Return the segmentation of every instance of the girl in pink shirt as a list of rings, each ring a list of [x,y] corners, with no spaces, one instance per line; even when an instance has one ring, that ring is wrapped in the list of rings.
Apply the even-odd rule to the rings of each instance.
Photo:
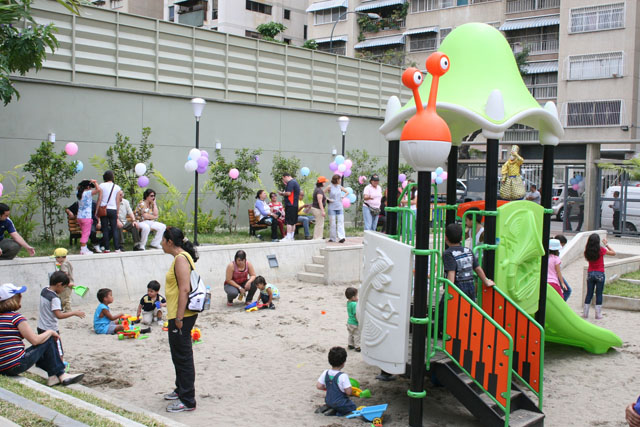
[[[561,271],[561,261],[559,257],[559,252],[561,248],[561,244],[559,240],[550,238],[549,243],[548,269],[547,278],[547,283],[550,284],[564,299],[564,290],[566,290]]]

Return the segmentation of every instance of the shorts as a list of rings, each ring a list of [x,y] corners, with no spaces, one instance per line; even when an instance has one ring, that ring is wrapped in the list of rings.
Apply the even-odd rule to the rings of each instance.
[[[162,309],[154,308],[153,311],[142,311],[142,317],[141,322],[144,324],[148,325],[153,323],[154,321],[158,319],[158,312],[163,313]]]
[[[298,208],[294,206],[286,206],[285,209],[285,224],[290,225],[295,225],[298,221]]]
[[[58,338],[56,341],[56,347],[58,350],[60,357],[63,357],[64,355],[63,346],[62,348],[61,338]],[[37,333],[40,335],[47,331],[40,329],[42,328],[37,328]],[[57,331],[56,332],[59,336],[59,331]]]
[[[106,334],[115,334],[115,330],[117,325],[115,322],[116,321],[111,321],[108,326],[108,328]]]

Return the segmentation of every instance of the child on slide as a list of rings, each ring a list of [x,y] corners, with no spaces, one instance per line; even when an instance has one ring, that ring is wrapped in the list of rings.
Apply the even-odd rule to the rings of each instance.
[[[560,241],[556,239],[550,239],[549,242],[548,270],[547,275],[547,283],[553,287],[564,299],[564,293],[566,289],[561,271],[561,261],[559,257],[559,252],[562,247]]]
[[[316,412],[326,415],[335,415],[342,416],[347,415],[356,409],[356,405],[349,398],[352,394],[352,387],[348,375],[340,371],[346,363],[347,355],[346,349],[337,346],[330,349],[328,356],[328,360],[331,368],[324,371],[318,379],[316,387],[320,390],[326,390],[325,405],[319,408]]]

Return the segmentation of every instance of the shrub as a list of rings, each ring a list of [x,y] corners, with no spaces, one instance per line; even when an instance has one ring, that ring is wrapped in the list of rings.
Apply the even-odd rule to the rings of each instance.
[[[11,210],[11,218],[16,228],[22,237],[27,241],[29,241],[38,223],[32,219],[37,211],[38,205],[38,198],[35,189],[26,185],[26,175],[19,174],[17,170],[22,168],[22,165],[18,165],[11,170],[0,175],[0,181],[4,186],[3,194],[0,198],[0,202],[7,204]],[[13,189],[12,191],[8,191],[7,180]]]
[[[362,216],[362,209],[357,208],[362,204],[362,195],[365,187],[369,184],[368,180],[373,173],[378,173],[378,157],[373,157],[365,150],[356,149],[347,152],[347,158],[352,159],[351,175],[344,179],[344,186],[353,188],[356,198],[356,202],[352,204],[355,209],[354,227],[359,227]],[[358,180],[360,176],[366,176],[367,180],[361,185]]]

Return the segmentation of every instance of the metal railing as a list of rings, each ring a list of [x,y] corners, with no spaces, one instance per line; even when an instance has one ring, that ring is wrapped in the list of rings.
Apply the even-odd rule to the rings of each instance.
[[[559,33],[550,33],[543,36],[539,35],[511,37],[507,39],[513,50],[527,49],[530,55],[539,54],[554,53],[558,53],[559,43]]]
[[[538,10],[545,9],[556,8],[560,8],[560,0],[507,0],[506,7],[506,14]]]
[[[542,84],[540,85],[532,85],[527,87],[534,98],[539,99],[557,99],[557,84]]]
[[[534,129],[510,129],[512,128],[506,130],[504,136],[502,140],[504,142],[539,142],[539,134],[538,130]]]

